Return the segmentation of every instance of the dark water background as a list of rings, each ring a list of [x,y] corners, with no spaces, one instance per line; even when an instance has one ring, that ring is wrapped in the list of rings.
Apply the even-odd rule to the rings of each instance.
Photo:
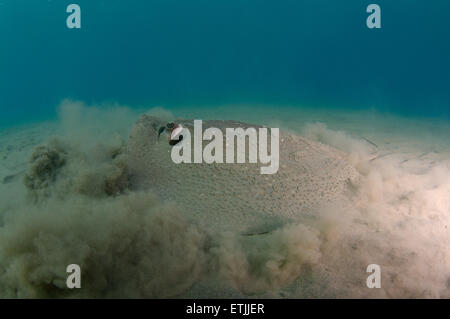
[[[372,109],[422,117],[435,116],[450,118],[450,0],[370,0],[229,0],[225,1],[197,0],[111,0],[107,1],[91,0],[0,0],[0,125],[5,126],[55,117],[57,104],[66,97],[89,103],[116,102],[137,107],[158,105],[173,109],[191,105],[209,107],[226,104],[246,104],[291,105],[328,108]],[[69,30],[66,26],[66,6],[71,3],[80,4],[82,12],[82,30]],[[371,3],[380,4],[382,12],[382,28],[377,30],[366,28],[366,6]]]

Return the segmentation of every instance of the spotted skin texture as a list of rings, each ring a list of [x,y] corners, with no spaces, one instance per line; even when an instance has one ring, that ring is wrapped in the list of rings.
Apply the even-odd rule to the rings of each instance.
[[[280,163],[278,172],[271,175],[260,174],[260,167],[268,164],[248,164],[248,155],[245,164],[205,164],[175,164],[171,158],[171,147],[166,138],[158,139],[159,129],[167,124],[155,117],[142,115],[133,126],[128,139],[128,166],[132,190],[152,190],[165,200],[174,202],[183,209],[184,213],[200,225],[222,231],[236,231],[245,234],[261,233],[273,230],[287,223],[305,218],[312,218],[321,205],[345,203],[347,193],[351,191],[350,182],[358,179],[358,172],[344,160],[346,154],[327,146],[284,131],[280,131]],[[225,144],[225,128],[262,127],[234,121],[209,120],[203,122],[203,129],[214,127],[222,130]],[[188,128],[193,138],[193,120],[180,119],[175,122]],[[267,143],[270,152],[270,135]],[[210,141],[202,141],[204,146]],[[224,145],[224,157],[226,152]]]

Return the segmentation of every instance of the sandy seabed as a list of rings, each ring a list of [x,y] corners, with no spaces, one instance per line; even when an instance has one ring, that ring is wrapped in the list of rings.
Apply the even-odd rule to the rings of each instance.
[[[57,121],[0,130],[0,297],[100,298],[111,297],[140,298],[186,297],[319,298],[450,298],[450,123],[436,119],[415,119],[367,111],[356,112],[287,107],[245,106],[207,108],[180,108],[171,112],[161,108],[137,110],[117,105],[87,106],[80,102],[62,101]],[[350,205],[329,207],[317,212],[315,220],[287,224],[265,236],[243,236],[232,229],[225,231],[201,226],[183,214],[183,208],[175,202],[165,201],[150,191],[129,191],[127,175],[126,140],[134,121],[144,112],[169,120],[178,117],[205,119],[231,119],[276,127],[344,151],[348,162],[361,174],[361,180],[348,197]],[[82,269],[82,289],[66,289],[66,265],[78,263]],[[381,265],[382,277],[380,289],[367,289],[368,264]]]

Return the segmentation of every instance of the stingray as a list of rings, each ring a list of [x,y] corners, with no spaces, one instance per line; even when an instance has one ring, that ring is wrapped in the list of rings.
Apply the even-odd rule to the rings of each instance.
[[[279,171],[274,175],[265,175],[260,173],[260,163],[198,163],[185,163],[175,164],[171,158],[171,149],[174,145],[160,135],[168,124],[157,117],[142,115],[132,127],[127,144],[128,166],[131,188],[135,190],[151,190],[165,200],[175,203],[187,217],[194,220],[200,225],[217,230],[240,232],[242,234],[265,234],[287,223],[313,217],[324,204],[339,203],[345,201],[347,192],[351,191],[350,181],[358,177],[358,173],[346,160],[346,154],[329,146],[309,140],[296,134],[280,131],[279,146]],[[222,120],[203,120],[203,130],[212,127],[220,129],[224,134],[226,128],[260,128],[261,126],[234,121]],[[188,129],[193,136],[193,120],[179,119],[174,122]],[[204,146],[209,142],[203,141]]]

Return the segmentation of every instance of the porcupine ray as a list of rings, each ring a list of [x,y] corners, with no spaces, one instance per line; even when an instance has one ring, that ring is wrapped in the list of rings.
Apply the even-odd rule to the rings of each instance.
[[[201,163],[185,163],[175,164],[171,157],[171,149],[167,137],[159,137],[161,130],[167,123],[155,117],[142,115],[135,123],[131,130],[128,141],[128,165],[132,190],[150,189],[164,199],[176,202],[177,206],[182,208],[185,215],[203,226],[220,230],[236,231],[245,234],[254,234],[270,231],[288,222],[310,217],[321,204],[345,201],[345,194],[349,189],[349,181],[358,177],[357,171],[345,161],[345,154],[333,148],[287,132],[280,131],[279,144],[279,169],[276,174],[266,175],[260,173],[260,167],[268,164],[234,163],[215,163],[211,164]],[[223,133],[225,143],[225,129],[240,127],[245,129],[249,127],[262,127],[235,121],[209,120],[203,122],[203,131],[210,127],[219,128]],[[174,122],[188,128],[193,137],[193,120],[178,119]],[[267,140],[270,151],[270,135]],[[204,146],[210,141],[202,141]],[[246,139],[246,151],[249,143]]]

